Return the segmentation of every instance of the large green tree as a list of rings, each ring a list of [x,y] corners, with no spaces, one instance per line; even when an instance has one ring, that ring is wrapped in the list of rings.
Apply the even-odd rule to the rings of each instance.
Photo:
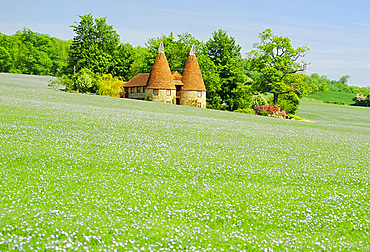
[[[254,90],[263,93],[268,92],[273,94],[273,102],[277,104],[280,95],[287,94],[292,92],[300,95],[306,93],[307,89],[307,83],[304,81],[306,76],[302,73],[306,70],[308,63],[299,60],[309,51],[309,48],[305,46],[294,48],[292,47],[290,38],[273,35],[271,29],[267,29],[260,34],[261,42],[254,45],[256,49],[251,51],[248,55],[249,67],[256,72],[252,86]]]
[[[119,42],[120,38],[116,31],[112,28],[114,27],[106,24],[106,18],[93,18],[92,14],[80,16],[81,21],[71,26],[76,34],[73,40],[69,54],[69,70],[78,72],[80,69],[85,68],[89,69],[96,73],[114,73],[116,55],[118,55]]]
[[[236,44],[235,38],[229,36],[226,31],[219,29],[213,33],[212,37],[206,42],[205,47],[207,54],[214,64],[216,66],[218,75],[221,82],[221,87],[218,93],[221,99],[225,109],[234,110],[244,104],[242,107],[247,107],[247,102],[241,102],[249,97],[248,87],[246,85],[246,76],[243,72],[243,63],[240,46]]]

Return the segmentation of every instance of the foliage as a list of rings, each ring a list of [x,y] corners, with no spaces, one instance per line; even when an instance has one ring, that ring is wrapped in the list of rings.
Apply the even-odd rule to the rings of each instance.
[[[309,76],[306,76],[305,81],[307,83],[308,87],[308,93],[312,93],[316,92],[321,91],[325,92],[329,90],[329,86],[330,80],[325,76],[321,76],[321,77],[316,73],[314,73]]]
[[[58,90],[61,85],[63,85],[60,80],[59,78],[55,79],[50,79],[48,82],[48,86],[54,89],[54,90]]]
[[[137,71],[137,67],[135,70],[135,63],[136,65],[139,59],[138,58],[138,49],[136,49],[131,45],[128,43],[124,44],[121,44],[118,46],[117,53],[114,59],[113,58],[114,64],[114,66],[111,71],[111,74],[115,76],[121,76],[124,80],[128,80],[135,76],[138,72]]]
[[[279,96],[277,103],[281,109],[286,111],[286,113],[294,115],[297,111],[300,103],[300,100],[296,93],[287,93]],[[272,102],[272,97],[267,101]]]
[[[262,94],[259,93],[257,94],[253,96],[252,96],[250,104],[250,108],[254,109],[254,108],[262,105],[266,105],[268,104],[266,99],[265,98]]]
[[[146,96],[145,99],[145,101],[153,101],[152,97],[148,96]]]
[[[248,59],[250,68],[257,73],[252,85],[254,90],[263,93],[268,92],[274,94],[273,103],[277,104],[279,96],[280,95],[293,92],[302,95],[306,93],[308,89],[307,84],[304,80],[306,75],[302,74],[306,69],[307,63],[298,61],[302,56],[303,58],[308,50],[310,49],[305,46],[294,48],[292,47],[290,39],[286,37],[282,37],[273,35],[270,29],[267,29],[260,34],[260,43],[255,44],[255,49],[248,53]]]
[[[243,108],[239,108],[233,111],[236,112],[241,113],[252,114],[256,114],[255,110],[250,108],[245,108],[241,109]]]
[[[120,92],[122,88],[123,84],[123,82],[122,78],[118,77],[114,77],[110,74],[103,74],[102,76],[98,76],[96,84],[97,88],[97,94],[107,96],[118,97],[120,96]]]
[[[45,34],[41,34],[34,32],[29,29],[24,28],[24,29],[11,36],[5,35],[0,33],[0,72],[8,72],[29,74],[38,75],[52,75],[56,76],[60,75],[67,63],[66,52],[69,48],[70,42],[57,39]]]
[[[246,81],[246,76],[243,69],[243,62],[241,54],[241,47],[236,44],[235,38],[228,35],[226,31],[219,29],[213,33],[211,38],[206,43],[204,47],[208,56],[216,67],[219,78],[221,83],[221,87],[218,93],[222,101],[222,108],[232,111],[236,109],[240,106],[243,108],[247,107],[248,101],[250,97],[249,93],[244,85]]]
[[[119,36],[113,28],[113,26],[106,24],[106,18],[93,18],[92,13],[84,16],[79,15],[80,21],[71,26],[76,35],[73,40],[69,54],[69,72],[71,73],[74,71],[78,72],[82,69],[85,68],[89,69],[95,73],[103,74],[106,73],[111,73],[113,74],[122,70],[122,62],[116,66],[118,56],[123,54],[124,46],[119,50]]]
[[[361,106],[370,107],[370,94],[366,96],[367,95],[361,94],[357,94],[353,99],[354,102],[355,100],[355,105],[357,106]]]
[[[169,36],[163,35],[159,37],[155,38],[150,38],[146,44],[147,48],[147,52],[145,56],[144,64],[142,66],[142,72],[150,72],[152,66],[153,66],[158,50],[161,41],[163,41],[166,57],[171,70],[181,72],[182,71],[189,54],[192,45],[188,45],[182,42],[180,39],[176,40],[174,34],[170,32]]]
[[[11,56],[7,49],[2,46],[0,46],[0,72],[9,72],[11,65]]]
[[[344,93],[352,93],[354,94],[361,93],[363,94],[370,93],[370,88],[353,86],[349,86],[347,83],[350,76],[348,75],[343,76],[338,80],[331,80],[326,77],[327,76],[321,76],[321,77],[317,74],[315,73],[310,76],[305,78],[305,82],[307,83],[309,90],[308,88],[308,93],[311,94],[318,92],[323,92],[332,91]]]
[[[83,93],[90,92],[95,92],[96,90],[96,77],[94,73],[89,69],[83,68],[73,77],[74,83],[74,89],[78,91]]]

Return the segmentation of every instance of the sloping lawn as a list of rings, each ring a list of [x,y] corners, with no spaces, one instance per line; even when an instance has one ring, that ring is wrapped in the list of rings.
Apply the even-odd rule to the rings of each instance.
[[[303,101],[298,115],[317,123],[308,123],[243,114],[132,100],[54,91],[47,87],[47,77],[0,74],[0,251],[62,250],[149,251],[165,250],[186,251],[314,250],[369,250],[370,202],[369,166],[370,130],[370,109]]]
[[[352,93],[338,92],[332,91],[324,92],[320,92],[317,92],[306,97],[309,99],[312,99],[328,103],[343,104],[347,105],[351,105],[355,103],[352,99],[357,95]]]

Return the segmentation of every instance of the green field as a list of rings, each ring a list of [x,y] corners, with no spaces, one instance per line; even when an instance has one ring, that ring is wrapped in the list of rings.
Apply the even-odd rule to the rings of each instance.
[[[248,251],[252,250],[279,251],[339,250],[366,251],[370,250],[370,109],[313,102],[303,100],[298,115],[303,118],[316,121],[312,123],[141,101],[55,91],[47,87],[48,77],[0,74],[0,251],[16,250],[27,251],[35,250],[146,251]]]
[[[350,93],[340,92],[332,91],[324,92],[320,91],[318,92],[317,92],[307,96],[308,99],[311,99],[328,103],[334,103],[347,105],[351,105],[355,103],[352,99],[356,96],[356,94]]]

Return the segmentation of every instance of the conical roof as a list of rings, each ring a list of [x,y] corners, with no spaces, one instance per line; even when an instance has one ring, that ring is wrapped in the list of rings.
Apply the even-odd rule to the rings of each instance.
[[[154,63],[148,80],[147,88],[150,89],[176,89],[176,88],[173,82],[173,78],[170,70],[169,65],[164,52],[163,42],[161,40],[161,43]]]
[[[185,64],[185,66],[182,75],[182,81],[184,85],[183,86],[181,90],[188,91],[206,91],[206,90],[199,65],[197,59],[195,55],[195,48],[193,44],[191,51]]]

